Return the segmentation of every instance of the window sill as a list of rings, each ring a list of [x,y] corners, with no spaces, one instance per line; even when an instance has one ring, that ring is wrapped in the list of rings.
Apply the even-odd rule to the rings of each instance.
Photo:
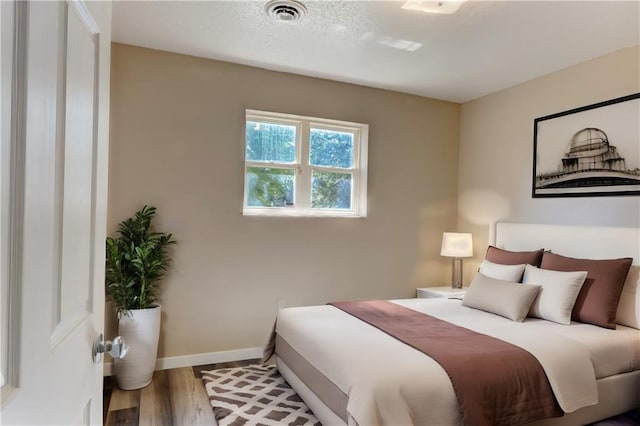
[[[242,212],[243,216],[253,216],[276,217],[316,217],[339,218],[365,218],[367,215],[362,215],[352,210],[305,210],[289,208],[244,208]]]

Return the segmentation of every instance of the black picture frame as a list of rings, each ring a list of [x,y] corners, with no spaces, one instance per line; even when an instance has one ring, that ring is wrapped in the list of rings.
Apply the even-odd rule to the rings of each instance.
[[[541,117],[534,119],[534,130],[532,198],[567,197],[633,196],[640,195],[640,92],[629,95]]]

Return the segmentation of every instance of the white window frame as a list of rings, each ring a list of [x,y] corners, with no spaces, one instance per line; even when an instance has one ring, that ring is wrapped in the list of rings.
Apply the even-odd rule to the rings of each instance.
[[[244,178],[243,216],[286,216],[309,217],[367,217],[367,170],[368,148],[368,125],[366,124],[287,114],[246,109],[245,124],[243,135],[243,147],[245,163]],[[246,159],[246,124],[249,120],[264,123],[292,125],[296,127],[296,144],[295,157],[292,163],[253,161]],[[260,207],[248,206],[247,167],[271,167],[281,169],[296,169],[294,186],[295,190],[294,198],[296,205],[284,207]],[[310,165],[309,156],[310,134],[311,128],[353,133],[353,163],[351,168],[327,167]],[[311,208],[311,178],[313,170],[352,174],[351,191],[351,209],[339,209]]]

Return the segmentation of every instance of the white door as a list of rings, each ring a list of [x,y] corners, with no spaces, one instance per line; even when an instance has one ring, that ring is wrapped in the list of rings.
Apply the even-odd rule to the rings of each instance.
[[[3,379],[0,419],[1,424],[100,424],[102,420],[102,362],[93,363],[92,342],[104,329],[104,241],[105,237],[108,152],[108,113],[111,5],[107,2],[2,2],[2,119],[3,256],[2,367]]]

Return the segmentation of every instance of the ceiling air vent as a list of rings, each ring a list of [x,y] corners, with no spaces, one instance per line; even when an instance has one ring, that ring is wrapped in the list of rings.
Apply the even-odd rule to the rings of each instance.
[[[273,0],[265,5],[265,10],[268,15],[274,19],[281,21],[291,22],[301,20],[307,13],[306,7],[300,2],[293,0]]]

